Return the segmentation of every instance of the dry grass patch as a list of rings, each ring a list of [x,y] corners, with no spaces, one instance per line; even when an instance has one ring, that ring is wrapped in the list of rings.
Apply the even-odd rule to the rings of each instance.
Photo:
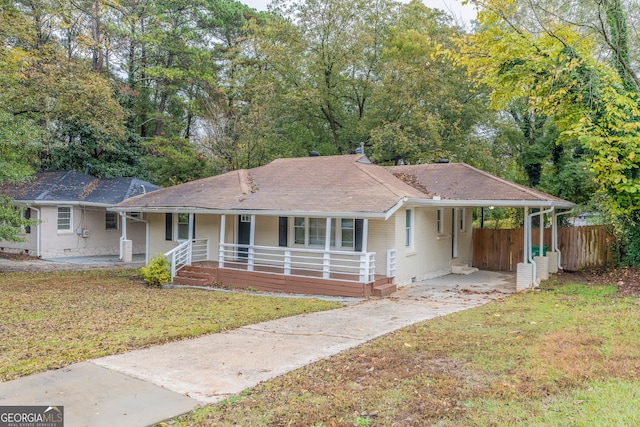
[[[221,426],[242,425],[265,426],[430,426],[593,425],[637,425],[640,420],[640,409],[636,405],[611,403],[640,396],[639,368],[640,356],[640,307],[637,299],[617,296],[615,287],[574,283],[547,282],[539,291],[516,295],[479,308],[442,317],[406,328],[357,348],[262,384],[221,404],[208,407],[172,421],[177,426]]]
[[[191,289],[161,289],[145,287],[133,270],[110,270],[106,271],[87,271],[36,273],[4,273],[0,278],[0,311],[2,318],[0,325],[0,380],[4,381],[52,368],[57,368],[75,362],[184,338],[236,328],[245,325],[298,314],[336,308],[340,304],[310,299],[287,299]]]

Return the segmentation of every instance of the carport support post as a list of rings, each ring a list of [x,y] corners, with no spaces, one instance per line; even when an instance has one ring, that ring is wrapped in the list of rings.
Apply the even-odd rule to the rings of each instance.
[[[132,262],[132,241],[127,239],[127,220],[125,212],[120,212],[122,233],[120,241],[120,260],[123,262]]]
[[[523,246],[524,261],[517,264],[517,278],[516,287],[517,291],[525,290],[533,285],[532,275],[533,277],[533,265],[529,263],[530,244],[530,236],[531,230],[530,218],[528,214],[529,210],[529,206],[524,206],[524,226],[523,230],[524,234],[524,248]]]

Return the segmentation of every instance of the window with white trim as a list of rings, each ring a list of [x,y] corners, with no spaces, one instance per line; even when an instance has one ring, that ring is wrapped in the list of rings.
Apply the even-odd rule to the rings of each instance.
[[[118,217],[119,215],[115,212],[111,212],[107,211],[106,213],[105,211],[105,229],[108,230],[118,230]]]
[[[58,206],[57,211],[57,231],[72,231],[72,206]]]
[[[413,247],[413,210],[411,209],[406,209],[406,228],[405,243],[406,247]]]
[[[326,238],[327,226],[327,218],[313,217],[294,217],[293,226],[294,244],[299,245],[319,247],[324,247]],[[331,219],[330,242],[330,247],[334,248],[338,246],[347,249],[354,248],[355,244],[354,229],[355,231],[355,221],[352,219],[341,219],[339,223],[335,218]]]
[[[347,219],[343,218],[341,221],[340,233],[341,243],[341,248],[354,248],[355,240],[355,219]]]
[[[189,237],[189,213],[178,213],[177,226],[177,236],[178,240],[187,240]]]
[[[444,233],[444,226],[443,228],[444,220],[444,214],[443,209],[439,208],[437,210],[437,218],[436,222],[437,230],[437,234],[440,235]]]

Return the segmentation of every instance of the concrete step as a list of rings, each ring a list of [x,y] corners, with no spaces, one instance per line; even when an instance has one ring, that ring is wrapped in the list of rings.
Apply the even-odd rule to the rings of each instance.
[[[387,284],[377,285],[373,287],[373,295],[377,297],[383,297],[391,295],[392,293],[397,291],[397,286],[393,283],[385,283]]]

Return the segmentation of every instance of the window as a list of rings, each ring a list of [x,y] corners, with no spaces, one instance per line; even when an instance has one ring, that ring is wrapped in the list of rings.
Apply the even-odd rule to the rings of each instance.
[[[118,214],[115,212],[106,212],[105,221],[105,226],[106,230],[117,230],[118,228]]]
[[[305,231],[305,218],[301,217],[296,217],[294,220],[294,243],[297,244],[302,244],[302,245],[306,244]]]
[[[189,237],[189,213],[178,213],[178,225],[177,236],[178,240],[187,240]]]
[[[129,215],[132,218],[142,220],[143,218],[143,213],[141,212],[130,212]]]
[[[252,222],[251,221],[251,216],[249,215],[241,215],[240,218],[241,222],[248,223]]]
[[[312,246],[325,246],[327,218],[316,218],[294,217],[294,243],[299,245]],[[336,219],[331,219],[330,244],[331,248],[336,246]],[[350,246],[353,247],[353,242]]]
[[[413,245],[413,211],[410,209],[406,209],[406,232],[405,241],[406,247],[412,247]]]
[[[437,209],[437,234],[441,235],[444,232],[443,227],[443,210],[441,209]]]
[[[465,208],[462,208],[458,210],[458,217],[459,231],[461,232],[465,232],[465,227],[466,229],[465,222]]]
[[[324,246],[325,242],[326,232],[326,220],[323,218],[309,218],[309,245]]]
[[[354,248],[354,219],[341,219],[341,246],[344,248]]]
[[[57,227],[58,231],[71,231],[72,223],[72,210],[70,206],[59,206],[58,209],[57,223]]]

